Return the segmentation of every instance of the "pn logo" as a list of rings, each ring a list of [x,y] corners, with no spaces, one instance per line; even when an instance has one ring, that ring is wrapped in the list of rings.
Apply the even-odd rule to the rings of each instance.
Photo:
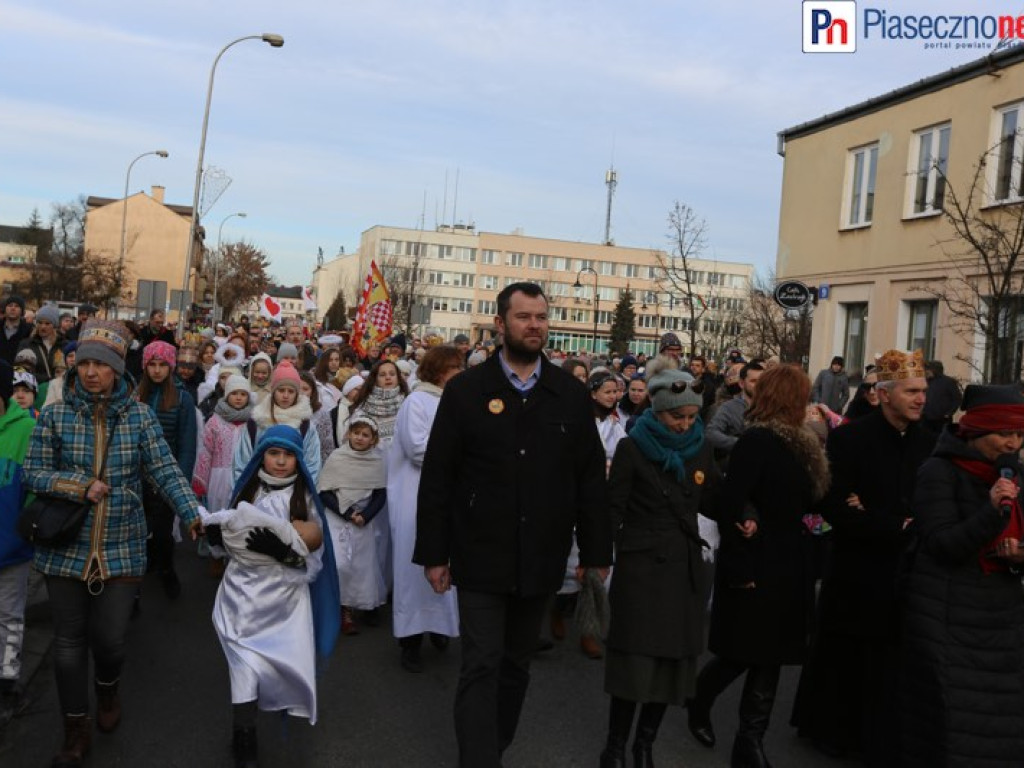
[[[802,49],[804,53],[852,53],[856,52],[857,28],[857,12],[855,0],[804,0],[802,4]]]

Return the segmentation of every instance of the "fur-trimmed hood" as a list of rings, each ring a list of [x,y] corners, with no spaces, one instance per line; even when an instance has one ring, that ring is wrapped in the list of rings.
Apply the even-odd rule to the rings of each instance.
[[[795,427],[777,420],[750,422],[746,428],[762,428],[770,431],[779,437],[807,471],[811,482],[813,498],[817,501],[824,497],[830,486],[831,478],[827,456],[817,436],[809,429],[803,426]]]

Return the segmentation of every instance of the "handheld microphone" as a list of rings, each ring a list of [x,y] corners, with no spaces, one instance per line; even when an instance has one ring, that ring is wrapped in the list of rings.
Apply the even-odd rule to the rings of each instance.
[[[998,471],[1000,478],[1015,480],[1018,474],[1019,460],[1017,455],[1012,453],[1002,454],[996,458],[995,466]],[[1003,499],[1000,504],[1000,511],[1003,517],[1009,517],[1012,511],[1012,499]]]

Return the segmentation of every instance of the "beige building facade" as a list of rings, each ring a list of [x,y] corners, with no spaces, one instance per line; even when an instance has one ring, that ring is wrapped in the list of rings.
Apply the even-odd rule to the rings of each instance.
[[[87,252],[115,262],[120,261],[121,249],[122,220],[126,227],[123,290],[120,317],[135,316],[137,280],[142,279],[166,283],[166,296],[169,303],[172,290],[182,290],[186,253],[191,221],[191,207],[164,203],[164,187],[153,186],[150,194],[140,192],[123,199],[88,197],[85,233],[85,248]],[[206,282],[202,274],[203,258],[202,232],[198,232],[193,247],[190,284],[193,302],[203,303]],[[177,322],[177,308],[172,307],[167,316],[168,322]],[[196,292],[197,281],[200,291]]]
[[[950,374],[964,381],[987,379],[984,337],[959,313],[953,313],[941,296],[962,293],[968,283],[984,303],[985,292],[976,258],[968,258],[944,212],[950,210],[954,198],[973,201],[980,220],[1012,227],[1024,196],[1024,46],[1018,46],[779,133],[779,150],[784,162],[776,272],[780,279],[796,279],[824,290],[814,312],[810,359],[811,373],[827,366],[833,354],[844,356],[849,373],[858,373],[886,348],[921,349],[927,358],[941,360]],[[1019,380],[1024,327],[1012,327],[1006,342],[1015,349],[1013,367]]]
[[[371,260],[380,266],[394,294],[412,296],[417,303],[430,306],[430,322],[414,325],[418,330],[435,329],[449,339],[462,332],[476,342],[493,337],[497,295],[506,285],[525,280],[541,284],[550,301],[550,346],[567,352],[593,349],[596,326],[598,352],[607,350],[613,313],[623,291],[632,291],[636,318],[633,351],[656,352],[661,335],[669,331],[676,332],[687,347],[688,312],[684,297],[669,289],[661,272],[666,254],[653,250],[478,231],[470,226],[442,227],[431,231],[377,225],[363,232],[358,253],[340,256],[314,272],[313,284],[321,317],[337,292],[342,290],[350,307],[357,305]],[[695,299],[699,304],[697,351],[716,358],[736,343],[740,333],[738,315],[743,309],[754,267],[750,264],[695,259],[690,265]]]

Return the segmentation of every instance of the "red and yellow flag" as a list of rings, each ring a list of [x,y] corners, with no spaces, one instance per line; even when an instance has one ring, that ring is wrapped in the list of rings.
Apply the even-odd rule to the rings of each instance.
[[[366,278],[364,289],[358,306],[353,328],[351,344],[361,357],[365,357],[373,344],[380,344],[391,335],[393,324],[393,315],[390,295],[385,281],[375,261],[371,261],[370,270]]]

